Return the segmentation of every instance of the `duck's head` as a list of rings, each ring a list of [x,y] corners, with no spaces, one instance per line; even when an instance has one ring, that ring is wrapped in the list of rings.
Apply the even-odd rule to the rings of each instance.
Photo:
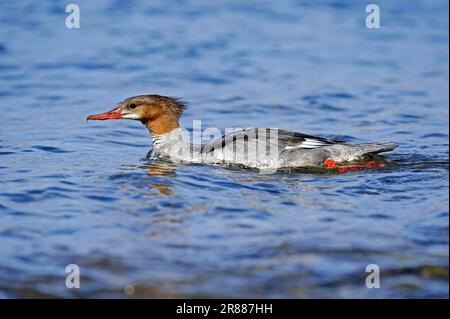
[[[127,119],[138,120],[148,127],[152,134],[156,134],[159,135],[168,133],[179,127],[178,121],[182,113],[186,109],[186,104],[179,99],[175,98],[157,95],[140,95],[129,98],[118,104],[118,106],[112,110],[107,112],[88,116],[86,120],[100,120],[123,119]]]

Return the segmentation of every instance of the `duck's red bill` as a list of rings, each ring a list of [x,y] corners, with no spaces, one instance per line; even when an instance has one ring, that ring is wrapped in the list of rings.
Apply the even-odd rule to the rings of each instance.
[[[90,114],[87,118],[87,120],[103,120],[118,119],[122,118],[122,112],[121,110],[116,108],[117,109],[115,109],[111,111],[99,114],[91,115]]]

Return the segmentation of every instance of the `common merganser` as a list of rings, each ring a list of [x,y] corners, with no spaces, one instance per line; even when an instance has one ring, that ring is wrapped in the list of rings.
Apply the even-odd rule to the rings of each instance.
[[[152,138],[153,146],[151,157],[176,162],[180,161],[216,165],[240,165],[251,168],[266,169],[274,169],[300,167],[322,167],[338,169],[340,173],[364,168],[383,166],[383,164],[371,161],[355,164],[350,162],[360,161],[379,153],[390,151],[397,147],[396,143],[389,142],[354,144],[290,131],[268,128],[255,128],[236,131],[225,135],[208,143],[191,143],[188,133],[179,126],[179,119],[186,107],[184,102],[176,98],[157,95],[140,95],[125,99],[109,112],[88,116],[87,120],[129,119],[141,121],[148,129]]]

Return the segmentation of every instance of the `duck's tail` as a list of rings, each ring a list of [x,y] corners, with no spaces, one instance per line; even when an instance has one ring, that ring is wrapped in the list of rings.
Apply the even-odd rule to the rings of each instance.
[[[399,145],[393,142],[380,142],[378,143],[372,143],[360,144],[357,146],[361,146],[362,154],[365,155],[378,154],[383,152],[387,152],[393,150]]]

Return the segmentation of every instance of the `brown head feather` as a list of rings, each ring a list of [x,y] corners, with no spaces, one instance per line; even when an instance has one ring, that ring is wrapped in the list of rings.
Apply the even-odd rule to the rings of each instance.
[[[154,134],[165,134],[179,127],[178,121],[182,113],[187,107],[187,103],[178,98],[156,95],[138,95],[124,100],[120,105],[123,109],[135,115],[137,120],[140,120]]]

